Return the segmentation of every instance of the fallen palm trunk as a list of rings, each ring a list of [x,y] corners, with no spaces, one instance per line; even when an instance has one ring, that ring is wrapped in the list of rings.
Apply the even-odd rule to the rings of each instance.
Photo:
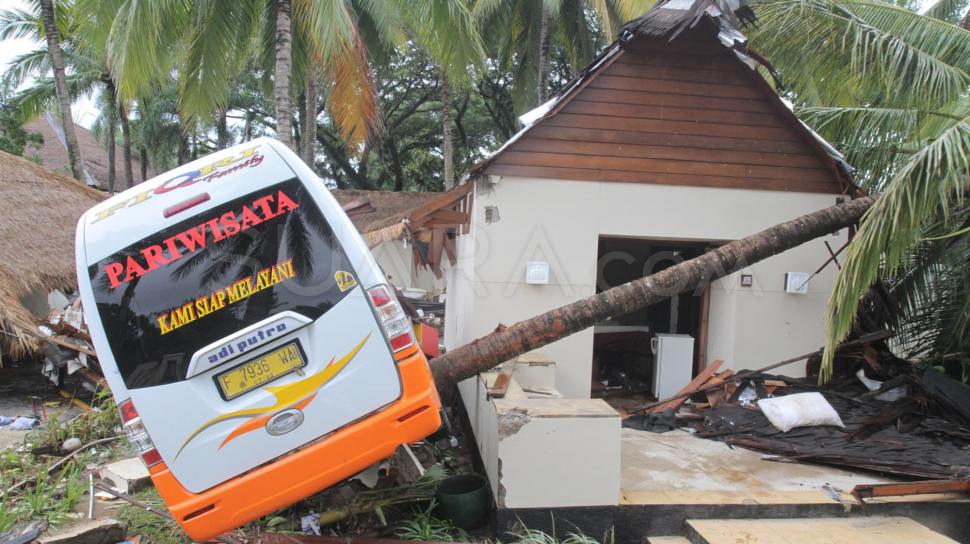
[[[683,262],[657,273],[607,290],[496,331],[434,359],[430,364],[437,384],[443,389],[529,351],[534,350],[589,327],[607,318],[623,315],[681,293],[689,291],[816,238],[829,234],[856,223],[874,202],[873,197],[866,196],[814,212],[772,227],[750,236],[724,245],[699,257]]]

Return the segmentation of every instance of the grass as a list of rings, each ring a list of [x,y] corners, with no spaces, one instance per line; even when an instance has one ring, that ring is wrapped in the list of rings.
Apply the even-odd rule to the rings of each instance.
[[[62,421],[59,412],[53,412],[46,422],[42,427],[31,432],[27,439],[36,447],[50,447],[59,450],[65,440],[72,437],[80,439],[82,443],[86,443],[118,434],[121,423],[120,416],[108,389],[101,389],[95,395],[92,405],[94,409],[83,413],[71,419]]]
[[[108,391],[101,391],[95,396],[94,410],[83,413],[70,420],[61,421],[60,414],[55,412],[42,427],[29,432],[27,439],[31,451],[7,450],[0,452],[0,509],[0,533],[10,530],[19,523],[36,520],[45,520],[53,527],[74,518],[74,509],[83,498],[87,490],[86,467],[96,459],[93,449],[81,451],[67,462],[52,471],[51,467],[58,459],[32,452],[60,451],[63,441],[71,437],[77,437],[85,444],[98,439],[114,436],[119,433],[120,419]],[[23,482],[27,482],[10,493],[5,493],[10,487]],[[109,452],[110,457],[116,456],[118,452]]]
[[[462,529],[455,526],[449,521],[434,517],[432,513],[436,505],[433,499],[426,508],[417,512],[411,517],[398,523],[392,531],[393,536],[403,540],[419,541],[468,542],[468,534]]]
[[[541,531],[527,528],[521,522],[511,531],[508,534],[513,537],[512,544],[615,544],[615,537],[612,528],[599,540],[586,535],[581,532],[568,532],[563,539],[555,533],[555,529],[551,534]],[[552,521],[552,528],[556,527],[554,518]]]
[[[125,502],[124,505],[119,507],[115,515],[116,519],[128,526],[128,534],[141,536],[141,542],[155,544],[178,544],[192,542],[173,520],[164,518],[145,509]],[[165,512],[167,509],[154,487],[149,487],[134,494],[132,498],[157,510]]]

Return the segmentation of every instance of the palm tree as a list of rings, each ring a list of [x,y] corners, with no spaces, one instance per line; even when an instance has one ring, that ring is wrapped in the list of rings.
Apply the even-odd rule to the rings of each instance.
[[[290,0],[276,0],[276,33],[275,50],[276,48],[274,90],[278,138],[288,147],[293,148],[292,117],[292,107],[290,96],[292,91],[290,83],[292,71],[292,46],[291,7]]]
[[[352,147],[357,147],[380,131],[380,114],[370,75],[365,37],[379,41],[394,41],[399,17],[394,2],[352,2],[347,0],[242,0],[235,2],[206,1],[189,3],[176,1],[141,2],[121,1],[109,35],[108,50],[122,100],[140,97],[166,78],[177,65],[180,79],[180,109],[185,117],[209,119],[212,114],[225,108],[229,91],[228,83],[255,53],[266,73],[274,73],[273,83],[279,139],[292,146],[292,84],[301,85],[305,64],[312,64],[327,83],[328,109],[340,129],[341,137]],[[84,10],[97,10],[99,0],[78,0]],[[302,48],[306,54],[294,54]]]
[[[55,21],[55,14],[53,0],[41,0],[42,18],[47,47],[51,60],[62,128],[65,138],[70,166],[73,177],[78,180],[83,180],[83,173],[81,165],[81,154],[74,128],[73,118],[71,112],[71,99],[68,93],[63,62],[59,40],[59,34]]]
[[[12,62],[6,77],[12,88],[16,88],[29,79],[41,74],[53,73],[49,88],[55,100],[47,102],[45,106],[56,105],[60,114],[62,129],[64,133],[71,173],[75,179],[83,180],[82,158],[78,144],[71,112],[71,97],[65,72],[65,55],[70,53],[62,47],[60,39],[61,32],[70,37],[73,33],[73,19],[68,15],[70,4],[61,4],[55,12],[52,0],[42,0],[39,5],[33,5],[35,10],[7,9],[0,12],[0,39],[30,38],[35,41],[46,41],[46,48],[19,55]],[[20,102],[18,96],[13,102]]]
[[[70,29],[69,38],[59,45],[59,55],[62,66],[71,69],[64,79],[69,101],[83,95],[100,95],[103,126],[106,130],[105,146],[109,157],[108,190],[113,193],[115,183],[114,153],[116,124],[120,121],[123,134],[127,131],[127,111],[119,102],[103,47],[105,36],[99,32],[99,21],[104,21],[104,14],[88,14],[83,19],[79,17],[75,6],[64,5],[59,12],[59,26]],[[10,62],[6,78],[17,87],[31,81],[29,86],[19,92],[15,100],[20,117],[30,119],[61,102],[53,61],[45,48],[39,48],[19,55]],[[43,28],[41,14],[20,10],[6,10],[0,13],[0,39],[11,37],[26,37],[39,38]],[[127,188],[132,186],[131,141],[126,135],[123,146],[125,180]],[[69,126],[73,132],[73,121]],[[47,75],[54,72],[54,77]]]
[[[412,36],[437,64],[440,77],[441,89],[440,93],[441,105],[443,176],[445,190],[451,189],[455,184],[454,165],[454,148],[452,130],[453,119],[452,102],[452,89],[466,89],[476,82],[475,69],[484,60],[485,54],[481,39],[469,0],[424,0],[419,2],[413,2],[406,12],[407,18],[406,22]]]
[[[503,68],[514,73],[513,94],[518,111],[529,109],[546,101],[548,97],[551,59],[557,48],[568,60],[571,71],[576,71],[589,62],[604,40],[613,40],[624,22],[645,12],[654,4],[655,0],[475,0],[474,13],[484,27],[490,29],[488,40],[493,55],[499,59]]]
[[[940,0],[922,14],[897,4],[876,0],[762,0],[754,5],[760,21],[751,43],[772,60],[801,116],[845,152],[850,161],[859,167],[856,182],[882,195],[867,214],[849,248],[829,302],[824,378],[830,374],[832,348],[852,330],[858,305],[876,280],[882,279],[899,300],[898,323],[903,333],[900,348],[928,360],[959,359],[966,365],[970,341],[970,295],[967,288],[969,215],[966,203],[970,190],[970,32],[960,27],[960,13],[968,8],[968,0]]]

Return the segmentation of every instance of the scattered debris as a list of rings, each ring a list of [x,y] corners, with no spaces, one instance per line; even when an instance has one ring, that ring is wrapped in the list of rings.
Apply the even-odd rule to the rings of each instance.
[[[860,502],[867,498],[897,496],[905,496],[923,494],[954,493],[970,493],[970,480],[931,480],[903,483],[881,484],[859,484],[852,491],[852,495]]]
[[[105,480],[111,483],[116,490],[123,494],[132,494],[150,483],[150,476],[148,471],[143,462],[138,457],[133,457],[110,463],[100,470],[100,477]]]
[[[96,520],[86,520],[63,529],[59,531],[44,535],[37,539],[38,544],[114,544],[125,539],[125,528],[115,519],[104,517]]]
[[[882,330],[842,345],[838,356],[843,372],[826,385],[819,386],[810,379],[799,379],[768,374],[763,371],[741,371],[721,380],[709,372],[700,376],[677,397],[648,405],[642,415],[629,417],[623,422],[626,427],[656,432],[685,427],[695,432],[698,437],[714,439],[772,455],[771,460],[816,463],[858,469],[894,476],[951,480],[970,479],[970,416],[970,388],[931,369],[923,371],[910,362],[896,358],[879,343],[888,335]],[[781,402],[812,397],[815,407],[829,413],[824,417],[794,417],[785,423],[772,408]],[[861,367],[865,367],[864,377],[879,384],[862,382],[857,372]],[[743,402],[747,398],[758,402],[750,404]]]
[[[0,427],[5,427],[10,430],[29,430],[39,423],[38,419],[23,416],[15,417],[0,416]]]

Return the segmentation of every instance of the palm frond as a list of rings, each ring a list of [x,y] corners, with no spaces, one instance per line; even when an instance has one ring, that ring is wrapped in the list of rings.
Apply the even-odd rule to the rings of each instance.
[[[832,105],[845,105],[863,103],[879,104],[889,99],[898,106],[905,104],[932,109],[952,101],[970,87],[970,42],[965,31],[955,26],[874,0],[763,0],[756,4],[761,25],[752,33],[752,42],[778,66],[796,67],[782,72],[786,82],[796,89],[811,89],[817,102]]]
[[[442,71],[446,74],[451,85],[457,88],[462,88],[472,85],[476,79],[474,68],[480,65],[485,56],[484,48],[478,30],[478,25],[466,1],[462,0],[423,0],[413,2],[407,13],[406,22],[418,44],[427,51]]]
[[[962,13],[970,6],[970,2],[966,0],[937,0],[925,9],[922,13],[926,16],[953,24],[958,24]]]
[[[120,98],[124,100],[130,100],[149,94],[151,87],[167,77],[171,66],[173,44],[179,43],[184,35],[189,16],[187,4],[181,0],[125,0],[117,12],[108,35],[108,54]]]
[[[294,19],[308,37],[310,52],[322,67],[322,72],[326,74],[330,113],[338,127],[342,138],[351,149],[357,149],[364,142],[380,133],[382,124],[379,106],[366,53],[366,48],[357,29],[355,17],[343,0],[316,1],[298,0],[293,3]]]
[[[31,79],[49,74],[53,69],[49,54],[47,52],[46,47],[29,51],[16,56],[10,60],[7,66],[7,71],[4,75],[4,80],[10,84],[12,89],[18,88]]]
[[[226,3],[215,0],[203,0],[192,4],[188,28],[187,44],[180,74],[181,108],[184,115],[208,118],[213,112],[225,108],[230,91],[229,83],[243,66],[250,52],[251,40],[257,28],[262,2],[242,1]],[[222,81],[226,84],[213,84]]]
[[[838,276],[828,304],[827,337],[822,377],[830,375],[834,347],[851,331],[858,303],[880,273],[892,276],[901,270],[927,224],[939,220],[950,226],[951,210],[961,208],[970,185],[970,101],[965,100],[951,111],[956,119],[930,119],[920,129],[920,140],[927,142],[903,164],[888,183],[885,191],[865,216],[858,232],[847,252],[846,262]]]

